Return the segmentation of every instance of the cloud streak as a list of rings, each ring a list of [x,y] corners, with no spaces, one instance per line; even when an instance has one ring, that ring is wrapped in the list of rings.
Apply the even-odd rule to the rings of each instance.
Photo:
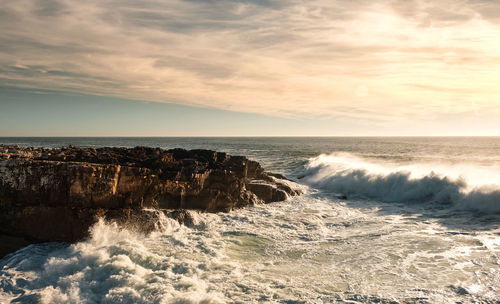
[[[170,0],[120,1],[0,0],[0,81],[5,85],[75,92],[142,100],[183,104],[281,116],[334,117],[395,121],[416,118],[427,119],[444,115],[468,112],[475,114],[496,111],[500,98],[498,83],[500,71],[500,4],[492,1],[466,0],[350,1],[313,0],[267,1]]]

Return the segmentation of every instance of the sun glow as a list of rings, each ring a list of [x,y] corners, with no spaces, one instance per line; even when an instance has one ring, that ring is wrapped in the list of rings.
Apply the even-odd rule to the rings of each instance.
[[[467,2],[451,0],[438,4],[431,1],[382,1],[372,2],[334,1],[291,1],[234,3],[225,1],[215,4],[193,1],[174,0],[163,2],[151,0],[141,6],[127,3],[109,5],[94,1],[84,2],[70,1],[47,8],[33,0],[3,3],[0,27],[0,79],[10,86],[40,88],[159,102],[174,103],[293,118],[306,117],[311,119],[341,117],[382,122],[389,128],[397,121],[418,120],[439,120],[451,116],[470,115],[483,116],[500,114],[500,90],[497,83],[500,75],[500,17],[494,13],[500,10],[500,5],[490,1]]]

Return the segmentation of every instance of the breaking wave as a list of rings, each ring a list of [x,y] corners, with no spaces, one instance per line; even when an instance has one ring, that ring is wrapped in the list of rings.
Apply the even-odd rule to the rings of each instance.
[[[186,235],[190,233],[190,229],[180,225],[175,220],[164,217],[159,231],[147,236],[124,229],[113,223],[107,223],[101,220],[90,229],[91,235],[89,239],[72,245],[57,243],[34,244],[24,248],[0,260],[0,303],[14,302],[27,303],[207,303],[221,303],[219,294],[209,290],[206,282],[200,277],[204,269],[186,257],[181,260],[169,252],[170,248],[180,251],[196,252],[196,248],[190,248],[186,241]]]
[[[494,183],[499,181],[500,173],[488,168],[470,164],[466,165],[424,164],[401,165],[371,161],[348,154],[339,154],[323,155],[310,159],[301,175],[301,179],[306,183],[314,187],[339,194],[348,198],[363,198],[374,199],[384,202],[411,203],[435,203],[463,210],[472,210],[483,213],[500,213],[500,185]]]

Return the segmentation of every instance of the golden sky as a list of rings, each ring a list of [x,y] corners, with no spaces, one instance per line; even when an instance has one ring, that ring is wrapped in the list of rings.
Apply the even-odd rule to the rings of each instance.
[[[389,127],[407,126],[409,121],[427,122],[431,125],[451,117],[458,118],[453,123],[460,125],[460,117],[477,117],[479,121],[488,120],[486,135],[499,133],[500,107],[500,1],[484,0],[457,0],[337,1],[333,0],[289,1],[145,0],[109,1],[0,0],[0,82],[4,86],[32,88],[206,107],[289,118],[362,120]]]

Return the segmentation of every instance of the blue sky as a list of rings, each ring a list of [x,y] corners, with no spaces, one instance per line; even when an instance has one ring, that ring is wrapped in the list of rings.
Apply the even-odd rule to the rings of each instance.
[[[2,101],[2,111],[0,111],[0,136],[251,136],[255,135],[264,136],[304,136],[311,135],[311,129],[324,130],[316,135],[331,135],[331,130],[338,130],[338,135],[356,130],[357,126],[353,125],[336,126],[337,122],[331,119],[319,120],[292,118],[284,118],[259,114],[227,111],[211,108],[204,108],[153,102],[148,102],[107,97],[29,89],[2,87],[0,91],[0,97]]]
[[[374,135],[500,135],[500,2],[481,0],[383,0],[379,1],[325,0],[209,0],[98,0],[0,0],[0,136],[244,136],[309,135],[313,136]]]
[[[470,132],[469,126],[483,126],[489,130],[497,130],[495,125],[487,125],[491,122],[474,117],[450,116],[443,119],[439,126],[443,133],[433,133],[435,125],[423,122],[419,125],[412,121],[408,121],[403,132],[394,129],[383,121],[354,120],[348,117],[298,118],[286,118],[268,115],[220,110],[215,108],[205,108],[154,102],[149,102],[116,98],[34,89],[3,87],[0,90],[0,99],[2,103],[0,114],[0,136],[356,136],[365,135],[370,136],[391,135],[458,135],[479,135]],[[454,129],[457,124],[461,126],[459,130]],[[495,135],[495,133],[490,133],[485,135]],[[413,130],[408,134],[406,130]],[[496,118],[492,114],[491,119]]]

